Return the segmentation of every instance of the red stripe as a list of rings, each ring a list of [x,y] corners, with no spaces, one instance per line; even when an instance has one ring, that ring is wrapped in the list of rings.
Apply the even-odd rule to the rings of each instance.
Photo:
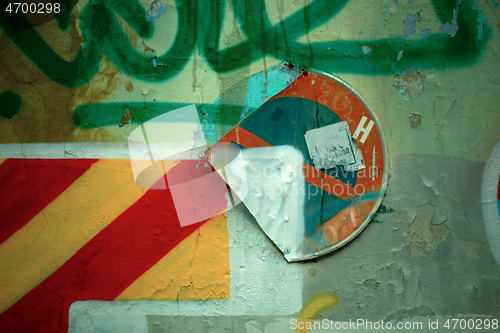
[[[498,185],[497,200],[500,200],[500,174],[497,186]]]
[[[2,243],[20,229],[71,185],[74,181],[90,168],[97,160],[93,159],[53,159],[49,160],[35,159],[9,159],[0,165],[0,212],[2,217],[0,224],[0,243]]]
[[[163,257],[180,242],[197,229],[201,224],[180,227],[170,191],[166,190],[149,190],[146,194],[91,240],[58,270],[7,310],[0,317],[0,330],[16,332],[67,332],[69,308],[74,301],[95,300],[112,300]],[[185,167],[185,160],[175,167]]]

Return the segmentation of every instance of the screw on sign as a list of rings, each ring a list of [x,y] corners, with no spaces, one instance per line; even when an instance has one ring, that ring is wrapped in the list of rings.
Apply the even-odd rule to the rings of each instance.
[[[358,235],[370,221],[378,208],[383,197],[387,181],[388,158],[386,145],[379,123],[363,99],[348,85],[336,77],[320,72],[308,71],[300,75],[292,84],[269,100],[241,122],[210,149],[214,166],[214,150],[237,149],[244,160],[246,195],[242,200],[262,228],[284,254],[288,261],[304,260],[320,256],[341,247]],[[226,181],[232,189],[241,186],[241,177],[236,181]]]

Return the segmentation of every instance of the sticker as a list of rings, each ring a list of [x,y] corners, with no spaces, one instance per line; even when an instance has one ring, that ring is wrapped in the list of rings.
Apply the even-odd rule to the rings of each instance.
[[[320,169],[331,169],[335,167],[341,167],[346,171],[350,172],[359,170],[365,168],[362,156],[360,151],[356,146],[352,136],[350,132],[348,123],[344,121],[339,123],[307,131],[305,134],[306,143],[315,168]]]

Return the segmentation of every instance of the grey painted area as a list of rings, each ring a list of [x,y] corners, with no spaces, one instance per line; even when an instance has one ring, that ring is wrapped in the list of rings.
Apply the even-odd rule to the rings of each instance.
[[[428,316],[434,315],[455,317],[459,314],[493,315],[498,318],[500,314],[500,269],[493,256],[489,246],[481,212],[480,197],[481,179],[484,163],[474,163],[462,158],[439,155],[408,154],[397,156],[391,160],[391,176],[382,206],[372,222],[353,242],[329,255],[304,265],[304,301],[321,292],[335,292],[341,299],[340,306],[323,313],[323,317],[336,320],[363,318],[369,320],[398,320],[405,317]],[[418,253],[409,246],[408,235],[417,230],[428,253]]]

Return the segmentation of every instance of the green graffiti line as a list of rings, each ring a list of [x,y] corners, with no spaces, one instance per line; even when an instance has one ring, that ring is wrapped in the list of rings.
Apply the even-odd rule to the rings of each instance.
[[[20,110],[22,103],[21,96],[11,91],[7,91],[0,92],[0,116],[4,118],[9,119],[15,116]]]
[[[141,124],[161,114],[183,107],[194,104],[192,103],[178,103],[156,102],[115,102],[113,103],[102,103],[80,105],[76,109],[73,115],[73,122],[75,126],[82,128],[97,128],[107,126],[118,126],[127,108],[129,109],[133,117],[130,124]],[[241,111],[245,106],[240,105],[216,104],[196,104],[200,119],[205,119],[211,123],[225,124],[231,128],[239,122]]]
[[[455,66],[465,66],[477,61],[492,32],[484,27],[482,39],[478,39],[478,10],[473,8],[474,0],[432,0],[432,4],[441,23],[452,22],[454,9],[458,9],[457,23],[459,28],[454,36],[442,33],[431,35],[418,40],[408,40],[402,37],[359,41],[334,40],[309,43],[301,43],[296,41],[340,13],[349,0],[314,0],[282,21],[272,24],[268,16],[264,0],[231,0],[238,21],[247,39],[238,44],[224,49],[219,48],[226,7],[226,1],[176,0],[178,23],[173,44],[165,54],[157,57],[157,63],[163,66],[154,65],[150,57],[145,56],[132,46],[115,15],[119,15],[144,39],[153,35],[153,24],[146,21],[145,10],[137,0],[95,0],[90,2],[81,11],[80,22],[83,44],[72,62],[62,59],[40,36],[23,13],[7,13],[3,7],[0,13],[0,25],[7,35],[41,71],[54,81],[66,86],[73,87],[85,84],[98,72],[102,54],[115,63],[118,68],[129,76],[146,81],[165,81],[175,76],[186,66],[196,46],[214,71],[222,73],[237,69],[269,55],[280,60],[288,60],[307,67],[314,67],[332,73],[346,72],[373,75],[391,74],[397,69],[404,69],[411,66],[438,70]],[[56,19],[61,30],[68,27],[72,0],[64,0],[61,13]],[[365,54],[361,45],[370,47],[372,51]],[[396,63],[398,55],[403,49],[405,55]]]
[[[191,103],[147,102],[114,102],[112,103],[102,103],[79,105],[73,114],[73,122],[75,126],[85,129],[99,128],[107,126],[118,126],[127,109],[132,116],[129,124],[135,125],[139,125],[161,114],[175,110],[193,104]],[[217,141],[237,124],[241,121],[241,113],[246,107],[242,105],[220,104],[202,104],[195,104],[204,130],[207,141],[211,144]],[[250,107],[247,112],[253,112],[256,108]]]

